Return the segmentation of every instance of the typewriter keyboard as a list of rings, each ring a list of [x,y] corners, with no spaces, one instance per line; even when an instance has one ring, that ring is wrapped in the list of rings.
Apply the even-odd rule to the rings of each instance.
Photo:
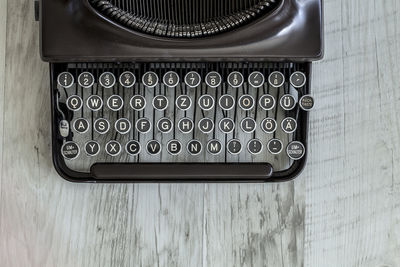
[[[268,162],[273,166],[274,171],[284,171],[306,155],[306,137],[307,119],[303,115],[314,107],[314,100],[309,94],[307,65],[294,63],[116,63],[76,63],[72,64],[55,64],[52,85],[55,120],[55,137],[59,145],[55,150],[70,169],[79,172],[89,172],[92,165],[96,163],[253,163]]]

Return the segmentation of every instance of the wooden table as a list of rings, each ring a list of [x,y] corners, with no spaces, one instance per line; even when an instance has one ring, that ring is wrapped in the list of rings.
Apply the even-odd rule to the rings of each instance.
[[[34,22],[32,1],[22,0],[0,1],[0,209],[0,266],[58,266],[286,266],[400,266],[400,4],[398,0],[325,0],[325,60],[314,64],[313,91],[318,105],[311,115],[310,154],[308,165],[303,175],[294,182],[282,184],[121,184],[109,185],[73,184],[60,179],[53,169],[50,154],[50,106],[48,65],[39,59],[39,24]]]

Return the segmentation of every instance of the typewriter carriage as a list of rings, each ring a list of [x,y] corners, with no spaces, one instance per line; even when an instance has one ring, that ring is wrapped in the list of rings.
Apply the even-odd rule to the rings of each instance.
[[[320,0],[281,0],[281,4],[273,11],[249,23],[224,33],[202,38],[169,38],[152,35],[129,29],[113,21],[101,14],[90,5],[89,0],[79,0],[57,1],[41,0],[40,10],[41,38],[41,56],[44,61],[53,62],[114,62],[137,61],[149,62],[184,61],[188,62],[199,61],[283,61],[308,62],[322,58],[323,54],[322,4]]]

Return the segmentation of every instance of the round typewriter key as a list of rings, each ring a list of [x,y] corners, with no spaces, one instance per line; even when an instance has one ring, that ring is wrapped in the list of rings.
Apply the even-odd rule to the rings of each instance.
[[[135,76],[132,72],[128,71],[127,71],[125,72],[124,72],[120,75],[119,80],[120,85],[126,88],[130,88],[133,87],[136,81],[136,77]]]
[[[110,88],[114,86],[116,82],[116,79],[114,75],[110,72],[105,72],[100,75],[99,80],[100,85],[105,88]]]
[[[155,140],[152,140],[148,142],[146,146],[147,152],[152,155],[154,155],[159,154],[161,150],[161,146],[159,142]]]
[[[267,110],[265,111],[272,110],[275,106],[275,98],[272,96],[268,94],[261,96],[260,101],[259,99],[259,104],[262,109]]]
[[[290,77],[290,82],[292,86],[296,88],[300,88],[304,86],[306,82],[306,77],[304,73],[300,72],[294,72]]]
[[[171,120],[167,118],[162,118],[158,121],[157,125],[157,129],[161,132],[164,133],[168,133],[172,130],[173,124]]]
[[[188,142],[187,147],[188,152],[193,155],[197,155],[201,153],[202,149],[202,144],[197,140],[192,140]]]
[[[122,109],[124,104],[123,99],[118,95],[113,95],[108,98],[107,103],[108,108],[113,111],[118,111]]]
[[[178,128],[181,132],[187,134],[185,133],[190,133],[193,129],[194,128],[194,124],[192,120],[188,118],[183,118],[179,120],[178,124]]]
[[[60,86],[66,88],[70,88],[74,83],[74,78],[72,74],[68,72],[64,72],[60,74],[59,74],[57,78],[57,81]]]
[[[221,142],[215,139],[211,140],[207,143],[207,150],[210,154],[215,155],[219,154],[222,150],[222,146]]]
[[[228,152],[233,155],[235,155],[239,154],[242,150],[242,145],[238,139],[233,139],[229,141],[227,145]]]
[[[247,145],[247,150],[252,154],[256,155],[262,152],[263,146],[260,140],[256,139],[253,139],[249,141]]]
[[[200,85],[201,82],[201,78],[200,74],[194,71],[190,71],[192,72],[187,73],[184,79],[186,85],[192,88],[194,88]]]
[[[244,111],[250,110],[254,107],[255,103],[254,98],[250,95],[242,95],[239,100],[239,105]]]
[[[199,105],[201,109],[206,111],[211,110],[214,106],[215,102],[213,97],[210,95],[203,95],[199,98],[198,102],[198,106]]]
[[[116,131],[121,134],[127,134],[131,129],[131,124],[129,120],[125,118],[121,118],[116,121],[114,126]]]
[[[206,133],[206,134],[212,132],[214,128],[214,121],[209,118],[202,118],[198,123],[198,128],[199,128],[201,132]]]
[[[66,103],[67,107],[72,111],[77,111],[81,109],[83,105],[83,103],[82,98],[76,95],[72,95],[67,99]]]
[[[278,139],[272,139],[267,143],[268,151],[272,154],[279,154],[282,150],[283,145],[281,141]]]
[[[81,134],[86,133],[89,129],[89,123],[86,119],[82,118],[79,118],[75,120],[73,124],[73,129],[77,132]]]
[[[168,100],[165,96],[161,95],[158,95],[154,97],[152,103],[154,108],[160,111],[161,111],[165,110],[168,106]]]
[[[98,142],[94,141],[90,141],[86,143],[84,149],[85,147],[85,151],[88,156],[95,156],[99,154],[100,150],[100,146]]]
[[[147,87],[151,88],[155,87],[158,83],[158,77],[156,73],[152,72],[147,72],[143,75],[142,79],[142,83]]]
[[[297,123],[295,119],[291,118],[288,117],[288,118],[283,119],[281,125],[282,130],[286,133],[290,133],[288,134],[295,132],[297,128]]]
[[[86,88],[90,88],[94,83],[94,77],[91,73],[87,72],[82,72],[78,77],[78,82],[81,87]]]
[[[190,97],[186,95],[180,95],[176,100],[176,106],[181,110],[187,110],[191,107],[192,103],[192,101]]]
[[[219,105],[221,108],[222,109],[227,111],[233,109],[235,105],[235,98],[234,100],[233,96],[225,94],[226,95],[221,96],[219,100]]]
[[[219,123],[219,127],[222,132],[226,134],[233,132],[234,128],[235,128],[235,124],[233,120],[229,118],[222,118]]]
[[[169,87],[174,88],[172,87],[176,87],[179,83],[179,77],[177,73],[173,71],[168,71],[163,77],[163,83]]]
[[[268,134],[270,134],[276,131],[277,127],[277,122],[272,118],[265,118],[261,123],[261,127],[264,132]]]
[[[284,95],[283,95],[280,100],[280,104],[281,106],[284,110],[289,111],[295,108],[296,104],[296,100],[295,99],[292,95],[288,94]]]
[[[92,95],[87,99],[86,104],[89,109],[93,111],[97,111],[101,109],[103,106],[103,101],[101,97],[97,95]]]
[[[177,140],[172,140],[168,142],[167,147],[167,151],[172,155],[176,155],[180,153],[182,149],[182,144]]]
[[[109,131],[110,127],[110,125],[109,121],[103,118],[100,118],[94,121],[93,127],[96,132],[100,134],[105,134]]]
[[[80,149],[78,145],[74,142],[70,141],[63,144],[63,145],[61,148],[61,153],[64,158],[68,160],[72,160],[77,158],[78,157],[80,153]]]
[[[284,76],[281,72],[277,71],[270,73],[268,80],[270,85],[277,88],[282,86],[283,85],[285,81],[285,77]]]
[[[238,88],[239,87],[243,84],[244,80],[244,79],[243,75],[239,72],[235,71],[235,72],[230,73],[227,80],[228,80],[229,85],[234,88]]]
[[[220,74],[217,72],[209,72],[206,76],[205,81],[208,86],[212,88],[214,88],[218,87],[222,83],[222,79]]]
[[[248,82],[252,87],[257,88],[261,87],[264,83],[265,82],[265,78],[263,74],[261,72],[255,71],[250,74],[248,78]]]
[[[140,118],[136,123],[136,129],[141,133],[146,133],[150,131],[151,129],[151,122],[146,118]]]
[[[247,117],[242,120],[240,126],[241,124],[241,129],[246,133],[251,133],[255,131],[257,126],[256,122],[253,118]]]
[[[304,157],[305,153],[305,149],[304,145],[300,142],[296,141],[292,141],[294,142],[289,143],[286,149],[287,154],[289,157],[290,158],[294,160],[299,160]]]
[[[119,142],[112,140],[113,141],[109,141],[105,146],[106,153],[113,157],[118,155],[120,154],[122,149],[121,148],[121,144]]]
[[[138,155],[139,154],[141,150],[141,146],[139,142],[135,140],[131,140],[126,144],[125,149],[128,154],[132,156]]]
[[[144,109],[146,105],[146,100],[143,96],[139,95],[136,95],[131,98],[130,103],[131,108],[137,111],[140,111]]]
[[[309,111],[313,109],[314,107],[314,98],[312,96],[308,95],[305,95],[301,97],[299,102],[300,106],[300,108],[304,110],[305,111]]]

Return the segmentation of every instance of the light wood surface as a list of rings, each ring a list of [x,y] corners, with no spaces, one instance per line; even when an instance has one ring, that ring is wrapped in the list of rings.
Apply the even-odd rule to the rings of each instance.
[[[375,1],[371,0],[325,1],[325,26],[326,48],[325,59],[314,66],[314,93],[319,102],[318,107],[312,115],[311,126],[311,141],[312,145],[311,160],[303,177],[306,181],[305,252],[305,266],[400,266],[400,79],[400,2],[396,0]]]
[[[0,158],[0,266],[230,266],[400,266],[400,120],[400,4],[398,0],[325,0],[325,23],[326,51],[324,60],[315,64],[313,70],[313,91],[318,107],[311,113],[309,162],[303,175],[293,182],[282,184],[183,184],[97,185],[68,183],[57,176],[52,166],[50,154],[50,105],[48,65],[40,60],[38,52],[38,24],[34,22],[32,1],[20,0],[2,0],[0,6],[0,35]]]
[[[2,167],[3,141],[2,143],[4,115],[3,113],[4,107],[4,94],[5,62],[5,56],[6,34],[6,27],[7,1],[0,1],[0,171]],[[1,182],[0,180],[0,197],[1,195]],[[0,178],[1,176],[1,170],[0,172]]]

